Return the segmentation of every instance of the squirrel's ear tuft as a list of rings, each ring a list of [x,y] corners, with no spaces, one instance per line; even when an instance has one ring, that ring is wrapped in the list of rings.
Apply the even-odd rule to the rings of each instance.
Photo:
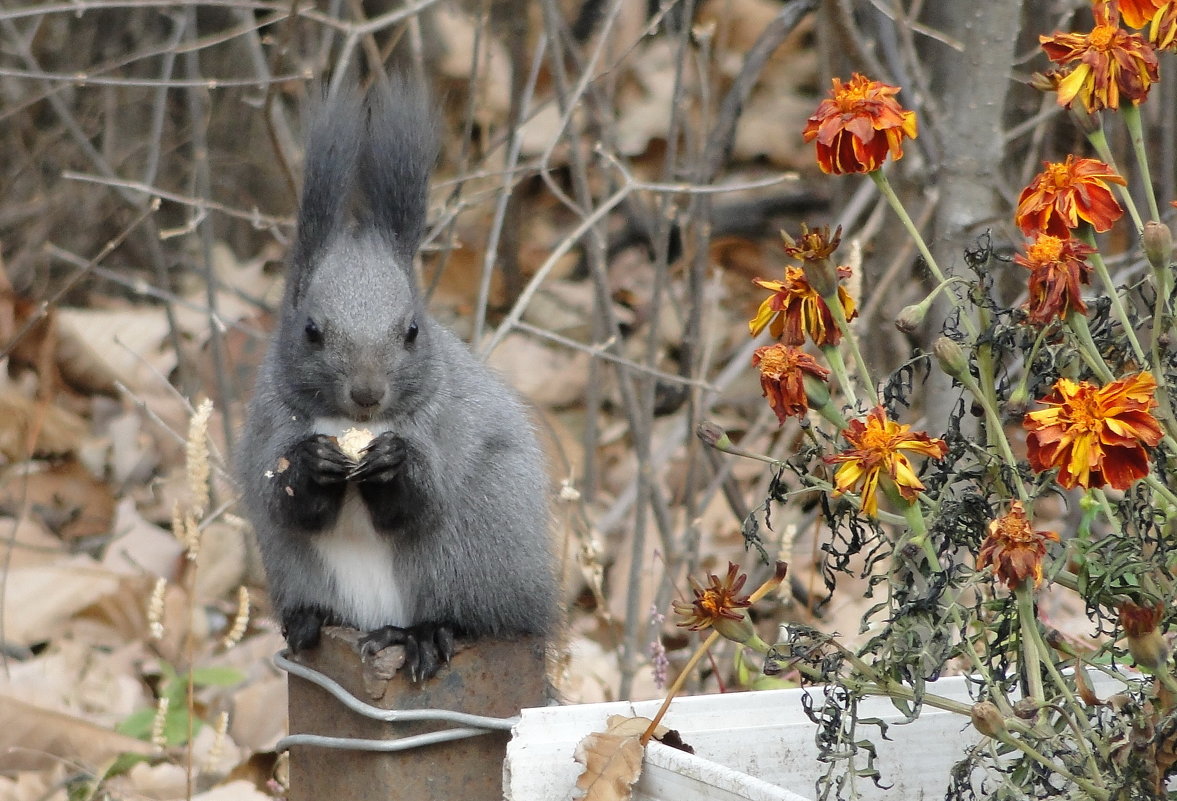
[[[430,174],[438,153],[436,114],[426,89],[420,82],[398,76],[394,76],[373,86],[368,97],[369,111],[365,147],[360,158],[359,185],[371,213],[372,224],[389,243],[410,260],[419,246],[425,231],[428,208],[428,187]]]
[[[362,97],[355,90],[344,90],[317,102],[310,110],[304,169],[304,176],[297,223],[297,233],[290,259],[287,281],[291,288],[291,300],[295,306],[308,283],[318,257],[334,235],[343,227],[353,191],[356,169],[363,146],[364,115]]]

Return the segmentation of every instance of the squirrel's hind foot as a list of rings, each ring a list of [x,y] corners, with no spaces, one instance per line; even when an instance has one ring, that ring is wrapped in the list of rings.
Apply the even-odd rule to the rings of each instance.
[[[435,676],[443,665],[448,665],[454,652],[454,636],[452,628],[445,624],[425,623],[409,627],[387,626],[371,631],[360,640],[360,647],[362,656],[370,656],[392,645],[404,645],[405,659],[404,667],[408,670],[410,679],[415,683],[427,680]]]

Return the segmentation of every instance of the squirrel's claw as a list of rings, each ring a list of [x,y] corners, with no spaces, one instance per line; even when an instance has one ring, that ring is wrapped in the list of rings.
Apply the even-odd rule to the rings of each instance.
[[[403,645],[405,649],[404,668],[408,671],[411,682],[417,683],[433,678],[443,665],[448,665],[452,657],[454,648],[454,636],[451,628],[443,624],[420,624],[409,628],[386,626],[368,633],[360,641],[361,656],[368,657],[391,645]]]
[[[339,448],[333,438],[323,435],[314,435],[298,443],[292,454],[292,461],[297,460],[312,480],[319,484],[325,485],[342,483],[346,480],[350,471],[354,468],[354,464]]]
[[[358,482],[389,482],[397,476],[407,456],[407,446],[402,438],[390,432],[385,432],[377,437],[364,450],[362,459],[358,466],[354,466],[346,476],[347,480]]]

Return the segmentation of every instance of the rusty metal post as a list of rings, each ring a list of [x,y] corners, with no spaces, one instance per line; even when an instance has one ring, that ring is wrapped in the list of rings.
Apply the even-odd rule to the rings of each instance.
[[[525,707],[542,706],[548,702],[544,641],[536,638],[507,641],[485,640],[470,644],[459,643],[451,665],[431,680],[415,686],[397,670],[403,660],[402,648],[392,646],[368,661],[361,660],[357,646],[359,631],[332,627],[324,629],[321,645],[292,660],[334,680],[357,699],[386,710],[442,709],[483,716],[512,717]],[[312,745],[295,745],[290,748],[288,801],[366,801],[462,799],[466,801],[502,801],[502,768],[509,732],[496,732],[394,752],[343,750]],[[290,733],[389,741],[446,729],[447,725],[432,721],[390,723],[367,718],[348,708],[318,685],[292,674],[288,679]]]

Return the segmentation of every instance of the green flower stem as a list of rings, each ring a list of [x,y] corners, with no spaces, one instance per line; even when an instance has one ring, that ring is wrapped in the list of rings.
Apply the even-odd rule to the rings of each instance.
[[[1111,796],[1108,791],[1081,777],[1077,776],[1056,761],[1049,759],[1023,740],[1012,736],[1007,732],[1001,732],[995,738],[1000,742],[1021,751],[1032,759],[1038,762],[1049,770],[1056,772],[1074,783],[1084,790],[1094,801],[1110,801]]]
[[[1152,183],[1144,140],[1139,106],[1134,102],[1129,102],[1120,108],[1121,115],[1128,130],[1140,172],[1141,180],[1145,188],[1145,192],[1152,220],[1160,221],[1160,214]]]
[[[822,345],[820,348],[829,365],[830,369],[851,406],[855,406],[857,402],[857,397],[839,349],[832,345]],[[864,376],[864,380],[869,380],[868,376]]]
[[[1150,343],[1152,363],[1158,370],[1163,363],[1161,353],[1161,331],[1163,327],[1162,323],[1167,313],[1166,306],[1167,304],[1163,276],[1156,276],[1159,280],[1156,289],[1156,296],[1153,315],[1152,334]],[[1167,381],[1163,380],[1163,373],[1162,380],[1157,381],[1156,396],[1161,413],[1159,419],[1166,433],[1166,439],[1172,446],[1172,439],[1177,433],[1173,430],[1177,423],[1177,419],[1174,415],[1171,398]]]
[[[1177,510],[1177,496],[1166,486],[1157,479],[1156,476],[1151,473],[1145,476],[1143,480],[1147,483],[1154,493],[1162,497],[1170,506],[1162,511],[1166,513],[1167,518],[1171,520]],[[1166,438],[1167,443],[1170,438]]]
[[[1120,296],[1099,251],[1097,249],[1090,257],[1090,261],[1109,295],[1114,310],[1132,346],[1135,357],[1141,364],[1148,364],[1145,354],[1136,336],[1135,330]],[[1079,238],[1092,247],[1096,247],[1094,234],[1090,227],[1085,225],[1079,231]]]
[[[1017,461],[1014,456],[1001,419],[994,401],[983,392],[969,371],[964,370],[956,377],[982,406],[991,432],[990,437],[1000,449],[1002,457],[1008,466],[1013,479],[1014,488],[1023,503],[1029,503],[1029,497],[1020,474]]]
[[[1031,630],[1037,627],[1037,620],[1034,611],[1032,582],[1028,578],[1022,580],[1014,591],[1017,602],[1019,626],[1021,631],[1022,667],[1025,673],[1031,697],[1041,706],[1045,704],[1045,697],[1041,674],[1041,655],[1038,649],[1040,638]]]
[[[1102,160],[1118,174],[1122,174],[1116,165],[1104,132],[1101,127],[1088,134],[1087,137]],[[1116,190],[1120,195],[1132,219],[1138,233],[1143,232],[1143,223],[1127,186],[1115,184]]]
[[[860,379],[866,387],[873,406],[877,406],[879,402],[877,388],[867,368],[856,338],[851,330],[836,289],[831,297],[823,298],[830,311],[836,325],[849,348],[860,375]]]
[[[1028,389],[1027,385],[1030,373],[1038,352],[1045,339],[1046,332],[1049,326],[1042,326],[1039,330],[1028,356],[1024,363],[1024,368],[1017,384],[1009,395],[1011,400],[1018,399],[1022,404],[1028,399]]]
[[[1087,761],[1089,773],[1103,779],[1083,732],[1080,729],[1080,721],[1089,734],[1090,730],[1083,708],[1056,667],[1050,647],[1046,644],[1039,626],[1033,625],[1031,630],[1036,640],[1035,644],[1039,653],[1043,657],[1042,662],[1055,685],[1066,699],[1070,711],[1059,709],[1060,713],[1064,715],[1076,736],[1076,744]]]
[[[947,280],[932,255],[913,220],[909,216],[881,168],[868,174],[892,209],[900,219],[901,223],[913,241],[937,283],[944,284]],[[960,318],[974,341],[979,338],[979,331],[975,322],[966,312],[961,301],[953,294],[949,292],[949,298],[960,314]]]
[[[929,537],[925,520],[918,502],[904,502],[903,514],[909,528],[910,534],[909,541],[922,549],[932,569],[938,572],[943,569],[939,560],[938,555]]]
[[[1114,375],[1102,357],[1092,337],[1085,315],[1075,310],[1070,310],[1065,317],[1065,323],[1075,338],[1078,352],[1081,357],[1102,382],[1107,383],[1114,379]]]

